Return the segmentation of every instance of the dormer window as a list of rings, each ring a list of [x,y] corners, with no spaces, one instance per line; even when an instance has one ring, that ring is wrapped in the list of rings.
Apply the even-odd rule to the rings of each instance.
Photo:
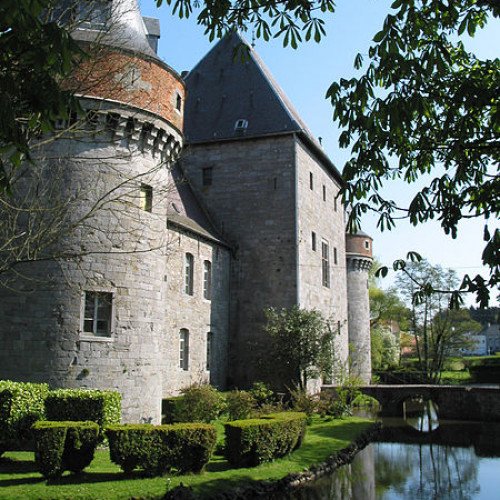
[[[109,21],[111,12],[111,0],[84,0],[76,3],[75,8],[75,14],[77,25],[77,27],[86,29],[101,30],[105,28],[108,21]]]
[[[243,134],[246,130],[248,127],[248,120],[244,119],[238,119],[235,124],[234,130],[237,133]]]

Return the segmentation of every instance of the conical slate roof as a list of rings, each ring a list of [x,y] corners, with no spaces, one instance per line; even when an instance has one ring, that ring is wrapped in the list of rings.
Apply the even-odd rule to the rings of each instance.
[[[72,33],[73,38],[80,41],[89,42],[97,42],[103,45],[107,45],[141,54],[155,59],[159,59],[148,41],[148,30],[141,15],[138,5],[137,0],[115,0],[111,1],[105,0],[66,0],[76,15],[76,28]]]
[[[254,137],[287,132],[303,132],[319,147],[318,143],[256,52],[242,37],[237,31],[232,31],[213,47],[185,78],[188,94],[185,112],[185,132],[186,140],[191,143],[228,139],[240,137]],[[242,43],[248,48],[248,56],[241,61]],[[239,120],[240,127],[236,126]]]

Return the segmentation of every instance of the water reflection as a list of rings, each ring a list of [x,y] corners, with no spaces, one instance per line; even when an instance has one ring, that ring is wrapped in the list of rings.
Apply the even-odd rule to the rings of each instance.
[[[424,401],[420,399],[408,400],[404,402],[403,410],[404,412],[404,417],[403,417],[407,424],[422,432],[429,432],[438,428],[439,426],[437,411],[435,404],[431,400]]]
[[[407,419],[385,419],[383,432],[377,441],[358,454],[352,464],[344,466],[330,476],[323,477],[286,498],[297,500],[372,500],[376,499],[393,500],[401,499],[428,500],[487,500],[500,498],[500,424],[491,423],[437,422],[429,407],[426,415],[406,414]]]

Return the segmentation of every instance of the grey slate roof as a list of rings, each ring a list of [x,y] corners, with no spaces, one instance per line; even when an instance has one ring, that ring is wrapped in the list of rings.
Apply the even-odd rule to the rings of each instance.
[[[142,17],[145,24],[147,32],[147,34],[158,37],[160,37],[160,24],[159,19],[155,18],[146,17]]]
[[[201,206],[195,196],[188,181],[184,176],[179,166],[175,165],[172,170],[173,185],[169,198],[169,204],[167,212],[167,221],[169,225],[174,225],[201,236],[207,239],[223,245],[228,246],[217,233],[210,221],[206,213]]]
[[[312,141],[316,140],[260,58],[237,31],[233,31],[219,41],[185,78],[188,94],[185,111],[185,135],[188,142],[192,143],[235,138],[240,136],[255,137],[278,133],[303,131]],[[248,126],[244,134],[235,132],[235,124],[239,119],[248,120]],[[235,52],[243,44],[247,46],[249,56],[243,62],[239,56],[235,58]]]
[[[186,142],[192,144],[246,138],[254,138],[278,134],[297,133],[303,141],[333,174],[339,182],[343,182],[340,174],[319,143],[303,121],[294,107],[256,52],[237,31],[232,31],[219,41],[193,69],[185,77],[187,92],[184,121],[184,133]],[[243,43],[248,49],[248,55],[243,61],[234,55],[242,48]],[[246,120],[248,124],[245,130],[235,130],[237,120]]]
[[[148,41],[148,30],[140,13],[137,0],[115,0],[111,3],[101,2],[96,2],[94,9],[107,5],[111,6],[110,14],[105,27],[101,29],[97,29],[84,19],[72,33],[72,37],[77,40],[90,43],[97,42],[102,45],[107,45],[145,55],[155,59],[160,60]]]

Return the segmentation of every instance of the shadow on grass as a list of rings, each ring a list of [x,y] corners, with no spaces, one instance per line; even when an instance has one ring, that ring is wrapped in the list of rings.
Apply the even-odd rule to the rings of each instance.
[[[0,473],[15,474],[19,474],[32,473],[37,471],[36,465],[33,460],[20,460],[4,457],[0,459]]]

